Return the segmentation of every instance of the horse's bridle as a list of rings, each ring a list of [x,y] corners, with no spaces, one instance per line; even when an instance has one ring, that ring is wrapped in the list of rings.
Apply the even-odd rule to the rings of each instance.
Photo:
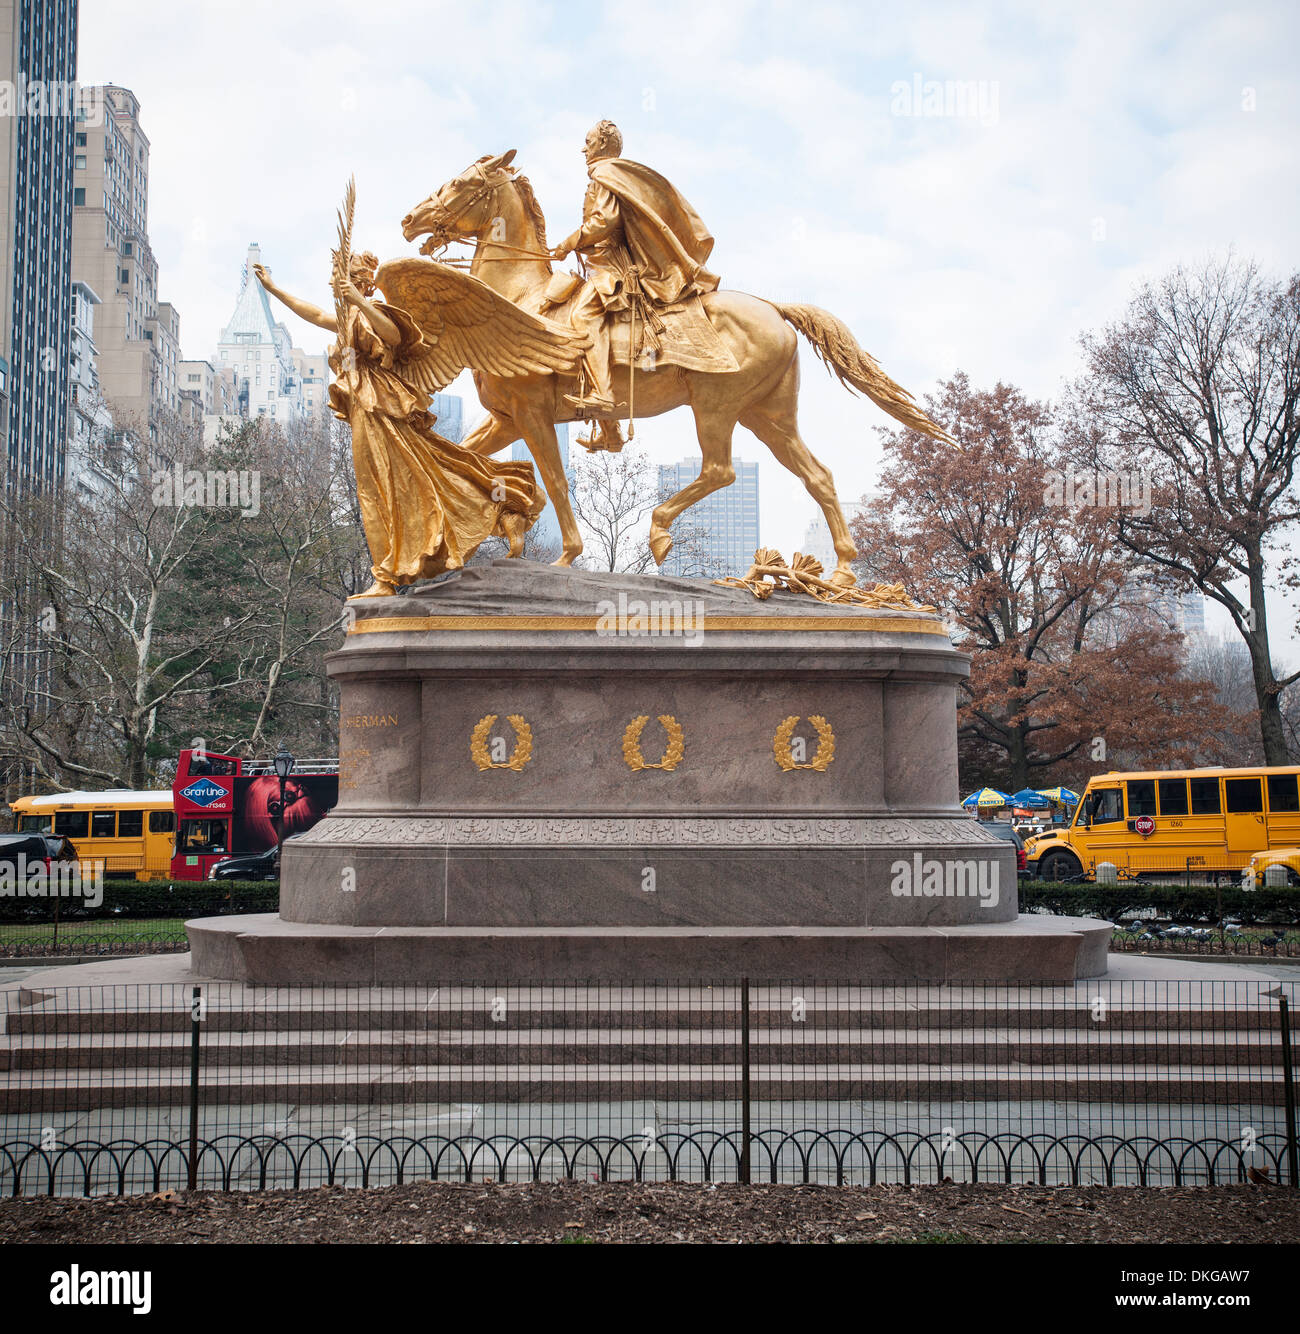
[[[451,231],[450,224],[466,216],[483,201],[493,199],[505,180],[489,181],[481,162],[475,162],[472,167],[478,172],[481,184],[467,200],[457,202],[454,210],[437,196],[434,197],[434,208],[430,235],[420,249],[420,253],[425,255],[444,248],[454,240],[468,243],[469,239]]]

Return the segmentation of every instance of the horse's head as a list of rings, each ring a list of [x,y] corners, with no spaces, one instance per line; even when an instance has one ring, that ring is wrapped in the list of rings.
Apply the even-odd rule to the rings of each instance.
[[[479,237],[501,212],[493,203],[498,190],[516,177],[511,163],[517,151],[512,149],[499,156],[486,155],[444,184],[404,217],[401,224],[405,239],[410,241],[424,234],[427,238],[419,252],[426,255],[443,247],[457,237]]]

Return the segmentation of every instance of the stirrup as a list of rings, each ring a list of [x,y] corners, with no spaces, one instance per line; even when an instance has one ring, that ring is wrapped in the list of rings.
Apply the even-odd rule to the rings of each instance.
[[[617,419],[604,419],[598,422],[589,418],[590,431],[588,435],[575,437],[575,442],[584,448],[590,453],[605,452],[617,453],[621,452],[626,442],[622,434],[620,425]]]

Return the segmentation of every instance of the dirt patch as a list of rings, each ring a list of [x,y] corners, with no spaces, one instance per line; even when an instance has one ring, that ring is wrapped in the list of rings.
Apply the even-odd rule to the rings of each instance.
[[[24,1198],[0,1203],[0,1243],[44,1242],[121,1243],[650,1242],[1100,1243],[1291,1242],[1300,1234],[1300,1192],[1277,1186],[1133,1188],[966,1185],[860,1187],[598,1183],[458,1184],[424,1182],[369,1190],[340,1188],[249,1193],[200,1192],[89,1199]]]

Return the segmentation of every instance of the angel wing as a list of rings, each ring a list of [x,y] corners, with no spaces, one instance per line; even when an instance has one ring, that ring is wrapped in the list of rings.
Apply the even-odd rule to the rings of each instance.
[[[590,341],[585,334],[526,312],[473,276],[429,259],[406,258],[389,261],[378,268],[375,281],[388,303],[406,312],[419,326],[426,344],[407,363],[418,363],[422,379],[433,392],[441,390],[465,369],[506,377],[545,373],[573,372]]]

